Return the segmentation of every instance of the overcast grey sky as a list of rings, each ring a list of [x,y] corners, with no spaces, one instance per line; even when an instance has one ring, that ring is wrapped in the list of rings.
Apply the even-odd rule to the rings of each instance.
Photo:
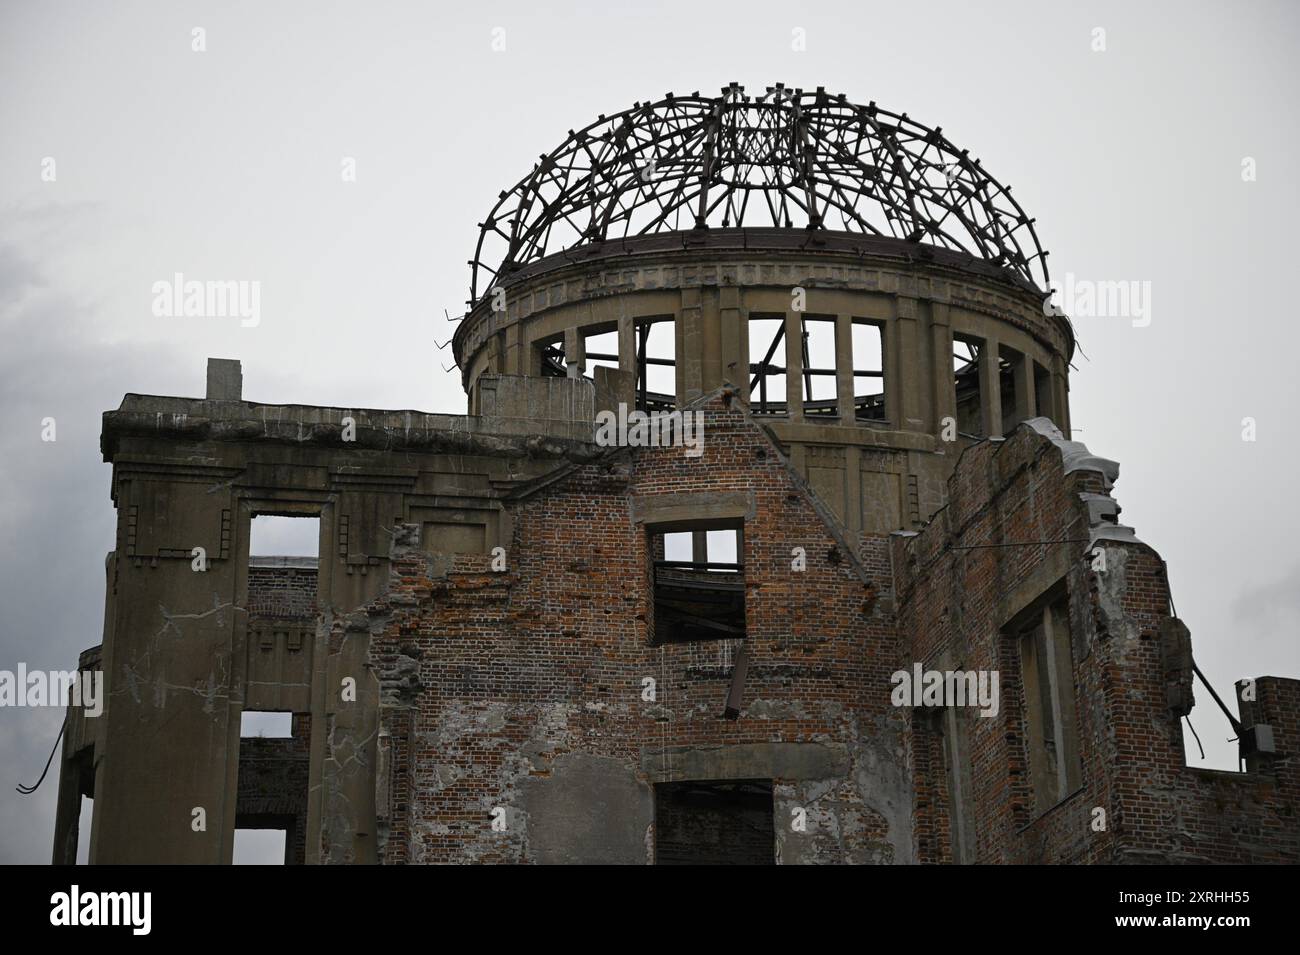
[[[201,396],[206,355],[241,358],[250,400],[447,411],[464,410],[458,376],[434,345],[451,334],[442,313],[463,311],[478,220],[567,130],[666,92],[715,91],[726,84],[818,86],[915,117],[978,156],[1037,222],[1055,277],[1151,282],[1151,323],[1081,318],[1071,401],[1080,440],[1121,464],[1122,519],[1167,559],[1178,610],[1191,629],[1198,663],[1228,698],[1233,679],[1268,674],[1300,676],[1300,498],[1290,485],[1299,463],[1295,422],[1300,336],[1289,286],[1296,271],[1289,230],[1300,218],[1295,171],[1300,5],[1292,3],[801,2],[485,3],[358,3],[2,2],[0,6],[0,453],[0,669],[74,667],[78,651],[101,641],[104,555],[113,547],[114,513],[98,448],[100,416],[127,392]],[[0,861],[49,861],[56,778],[28,798],[13,789],[38,777],[62,718],[57,710],[0,709]],[[261,320],[155,318],[151,285],[174,274],[261,282]],[[1229,727],[1200,687],[1193,718],[1215,766],[1235,767]],[[42,418],[56,418],[57,441],[41,441]],[[1242,441],[1242,418],[1257,419],[1257,441]],[[343,157],[355,158],[356,182],[341,180]],[[1242,181],[1244,158],[1255,160],[1257,180]],[[193,28],[205,30],[206,51],[193,51]],[[493,29],[504,28],[505,50],[492,50]],[[806,35],[806,50],[791,49],[796,27]]]

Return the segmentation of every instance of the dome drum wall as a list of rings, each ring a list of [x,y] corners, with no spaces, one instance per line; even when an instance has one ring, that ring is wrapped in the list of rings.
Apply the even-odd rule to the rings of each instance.
[[[478,413],[478,381],[486,375],[594,377],[598,408],[646,405],[638,388],[644,325],[671,322],[672,403],[678,407],[727,384],[756,412],[766,410],[772,431],[789,448],[792,459],[852,531],[888,531],[917,525],[942,504],[943,484],[962,446],[986,436],[998,437],[1020,420],[1043,414],[1068,433],[1068,364],[1075,343],[1067,320],[1045,313],[1038,293],[961,254],[901,241],[844,236],[839,242],[797,230],[713,230],[595,245],[548,257],[472,309],[456,332],[455,348],[473,413]],[[900,498],[873,520],[864,496],[877,479],[856,476],[883,468],[897,473],[886,494]],[[866,370],[855,356],[861,325],[879,332],[878,367]],[[588,357],[594,336],[601,336],[602,373]],[[760,396],[764,358],[779,372]],[[823,350],[809,353],[806,335],[816,326]],[[864,391],[882,392],[869,401]]]

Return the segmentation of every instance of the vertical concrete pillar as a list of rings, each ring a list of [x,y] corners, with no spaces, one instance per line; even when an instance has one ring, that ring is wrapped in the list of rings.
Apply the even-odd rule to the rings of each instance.
[[[564,349],[567,377],[576,378],[582,377],[585,366],[585,340],[580,329],[570,328],[565,330]]]
[[[803,421],[803,340],[802,313],[790,310],[785,315],[787,413],[790,421]]]
[[[943,432],[945,418],[956,419],[956,401],[952,357],[954,349],[949,314],[949,306],[945,303],[933,302],[931,306],[931,326],[932,358],[931,365],[933,414],[932,429],[937,432]]]
[[[1051,410],[1053,422],[1063,433],[1066,438],[1071,438],[1070,413],[1068,401],[1068,374],[1066,360],[1055,354],[1052,359],[1051,377],[1052,393]]]
[[[740,308],[740,291],[735,285],[729,285],[719,288],[720,359],[722,380],[735,386],[741,399],[748,402],[749,392],[748,356],[743,334],[743,320]]]
[[[1027,420],[1035,415],[1035,383],[1033,371],[1034,364],[1032,359],[1029,355],[1018,352],[1014,364],[1014,380],[1016,408],[1016,423]]]
[[[515,375],[529,375],[538,374],[540,370],[535,371],[531,368],[526,354],[527,349],[522,339],[522,328],[519,322],[504,328],[505,338],[504,373]]]
[[[701,370],[701,386],[703,393],[711,392],[720,387],[723,380],[722,342],[721,336],[719,300],[717,289],[712,287],[701,291],[699,298],[699,315]]]
[[[677,346],[675,357],[678,376],[678,403],[689,402],[703,394],[703,379],[702,354],[703,338],[701,292],[698,287],[681,289],[681,307],[677,322]]]
[[[855,387],[852,324],[852,315],[836,315],[835,341],[837,404],[840,425],[855,425],[855,407],[854,403]]]
[[[81,781],[78,764],[69,758],[67,741],[65,737],[58,767],[59,771],[56,801],[55,828],[52,865],[75,865],[79,840],[89,839],[89,833],[78,832],[81,797],[80,790]],[[80,713],[74,713],[70,708],[67,719],[80,718]]]
[[[1000,389],[1000,370],[999,365],[1000,345],[996,339],[990,338],[984,340],[980,353],[980,364],[979,371],[983,428],[986,437],[1002,437],[1002,415]]]
[[[922,431],[926,429],[924,406],[926,387],[923,364],[920,359],[920,333],[917,312],[917,299],[900,295],[897,299],[897,332],[896,337],[899,353],[898,368],[907,370],[901,374],[899,397],[902,401],[898,423],[901,430]]]
[[[883,386],[885,407],[885,419],[896,429],[902,429],[902,367],[899,359],[900,351],[898,341],[898,322],[896,316],[886,320],[882,330],[882,370],[884,374]]]
[[[634,321],[631,315],[621,314],[617,320],[617,330],[619,365],[620,371],[628,373],[624,378],[617,399],[631,409],[635,407],[636,393],[636,375],[637,371],[635,353],[636,346]]]

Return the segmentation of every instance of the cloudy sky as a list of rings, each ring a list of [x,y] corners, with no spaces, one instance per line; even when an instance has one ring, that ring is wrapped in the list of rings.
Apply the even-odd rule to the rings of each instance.
[[[1295,427],[1300,333],[1286,286],[1295,272],[1289,229],[1300,219],[1296,173],[1300,8],[1292,3],[795,2],[487,3],[356,3],[4,2],[0,6],[0,536],[0,669],[74,667],[78,651],[101,641],[104,555],[114,544],[108,470],[98,455],[99,417],[127,392],[201,396],[206,356],[241,358],[251,400],[459,412],[465,401],[441,343],[464,304],[478,220],[569,129],[668,91],[714,91],[734,80],[756,90],[776,82],[826,89],[914,116],[972,151],[1037,220],[1056,277],[1151,283],[1150,323],[1138,328],[1129,318],[1076,319],[1080,343],[1070,397],[1079,439],[1121,463],[1122,518],[1168,560],[1178,610],[1191,629],[1198,663],[1225,696],[1237,677],[1300,674],[1300,500],[1289,484],[1299,465]],[[28,798],[13,789],[39,776],[62,717],[58,710],[0,709],[0,862],[49,861],[56,778]],[[261,282],[261,320],[156,318],[151,285],[174,274]],[[1201,689],[1193,718],[1214,766],[1235,767],[1230,728]],[[42,419],[56,419],[56,441],[42,441]],[[1245,417],[1256,419],[1257,440],[1241,440]],[[356,182],[343,182],[341,165],[355,160]]]

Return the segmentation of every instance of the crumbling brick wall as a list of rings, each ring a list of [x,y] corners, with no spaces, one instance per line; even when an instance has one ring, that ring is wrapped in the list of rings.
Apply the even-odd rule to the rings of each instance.
[[[489,557],[458,556],[449,567],[413,551],[395,554],[390,591],[370,608],[378,627],[370,657],[383,686],[383,723],[392,747],[382,857],[386,862],[611,860],[648,862],[653,852],[652,784],[708,771],[742,779],[750,765],[772,766],[777,852],[782,861],[907,862],[912,857],[903,716],[888,704],[888,676],[900,655],[893,624],[874,599],[879,591],[768,438],[737,403],[722,395],[705,405],[705,454],[689,459],[680,448],[641,449],[570,470],[563,478],[522,496],[512,505],[514,534],[506,573],[492,573]],[[651,536],[636,515],[667,503],[720,498],[745,500],[744,555],[749,666],[739,719],[722,717],[736,650],[734,640],[652,646]],[[792,570],[794,547],[806,551],[807,571]]]
[[[1170,694],[1168,662],[1161,657],[1160,626],[1170,620],[1168,585],[1160,556],[1105,518],[1110,479],[1096,467],[1068,468],[1061,443],[1024,424],[1002,441],[984,442],[968,448],[949,482],[949,503],[919,535],[896,539],[894,551],[901,633],[910,654],[928,668],[996,669],[1000,674],[1001,704],[997,718],[968,718],[965,741],[972,769],[971,807],[980,863],[1212,862],[1297,861],[1300,844],[1300,795],[1287,760],[1278,759],[1270,774],[1220,773],[1186,767],[1177,698]],[[1072,678],[1082,785],[1045,811],[1035,804],[1030,777],[1023,677],[1016,647],[1003,630],[1019,610],[1062,586],[1068,602]],[[925,736],[927,714],[919,712],[913,722],[916,782],[914,821],[919,861],[950,861],[950,847],[942,837],[950,812],[946,777]],[[1297,681],[1260,681],[1261,699],[1269,699],[1277,724],[1295,726]]]

